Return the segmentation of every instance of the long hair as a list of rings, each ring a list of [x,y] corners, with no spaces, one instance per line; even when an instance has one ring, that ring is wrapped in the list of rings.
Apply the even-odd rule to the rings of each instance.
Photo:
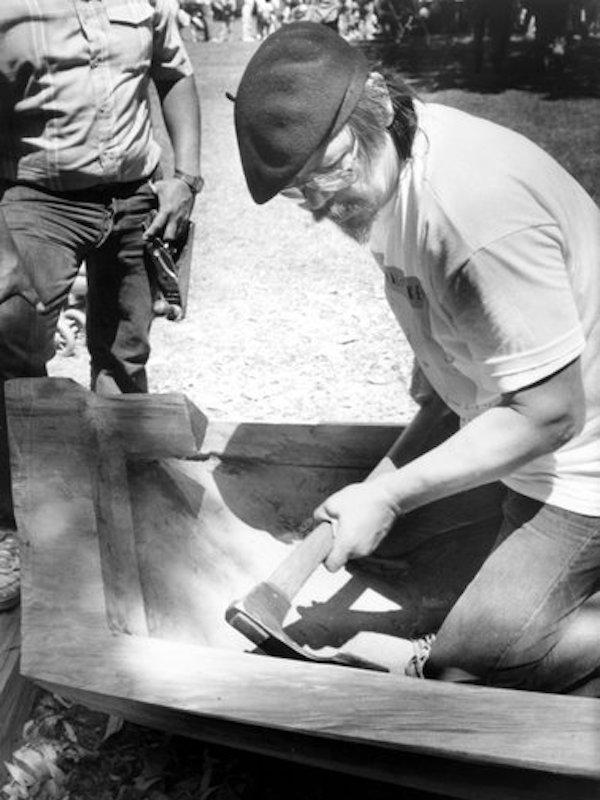
[[[395,75],[384,75],[385,83],[394,111],[394,117],[391,125],[387,126],[387,98],[383,87],[368,80],[360,97],[347,122],[358,142],[359,149],[369,161],[382,145],[387,131],[391,134],[401,159],[406,161],[410,156],[414,137],[417,127],[417,119],[413,101],[416,95],[404,81]]]

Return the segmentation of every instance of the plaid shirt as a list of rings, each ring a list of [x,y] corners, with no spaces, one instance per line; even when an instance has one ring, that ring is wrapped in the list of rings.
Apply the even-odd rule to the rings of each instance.
[[[139,180],[151,174],[159,161],[160,149],[152,135],[148,93],[149,80],[170,82],[193,73],[168,0],[0,0],[0,178],[38,184],[57,190],[79,189],[101,184]]]

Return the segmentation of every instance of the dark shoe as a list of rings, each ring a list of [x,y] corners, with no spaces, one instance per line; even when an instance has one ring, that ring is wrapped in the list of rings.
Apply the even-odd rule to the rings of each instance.
[[[0,530],[0,613],[11,609],[18,605],[20,600],[20,558],[19,547],[15,533]]]

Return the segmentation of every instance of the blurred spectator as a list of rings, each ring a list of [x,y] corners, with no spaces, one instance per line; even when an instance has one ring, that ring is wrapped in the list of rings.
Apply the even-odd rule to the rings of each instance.
[[[440,0],[437,11],[438,11],[439,27],[441,32],[451,36],[457,36],[465,33],[469,30],[468,12],[467,8],[468,4],[466,0]]]
[[[309,12],[309,4],[304,0],[286,0],[286,1],[283,11],[283,22],[288,23],[300,21],[306,19]]]
[[[256,15],[256,4],[255,0],[243,0],[241,12],[242,26],[242,41],[249,42],[255,40],[257,36]]]
[[[341,0],[313,0],[308,5],[307,13],[303,19],[323,24],[338,33],[338,26],[341,9]]]
[[[587,0],[583,5],[585,17],[585,22],[586,34],[600,34],[600,0]]]
[[[365,40],[371,40],[381,34],[381,28],[375,9],[375,4],[373,0],[366,2],[362,7],[361,25],[362,37]]]
[[[348,40],[352,40],[361,38],[360,24],[361,20],[361,12],[358,0],[343,0],[338,19],[338,33]]]
[[[529,4],[530,10],[534,17],[535,23],[536,61],[538,67],[544,71],[553,68],[559,70],[563,68],[567,49],[567,41],[569,32],[570,4],[567,0],[532,0]]]
[[[484,40],[487,33],[491,41],[490,58],[495,73],[501,73],[507,53],[514,16],[514,6],[512,0],[473,0],[472,7],[472,14],[474,58],[474,68],[476,72],[482,72],[484,61]]]
[[[189,28],[192,39],[197,42],[201,38],[207,42],[211,40],[209,23],[210,11],[210,4],[207,2],[201,2],[198,0],[181,0],[180,4],[182,9],[190,16],[190,23]]]
[[[384,36],[392,38],[399,38],[404,29],[404,20],[406,9],[406,3],[402,0],[374,0],[374,6],[381,31]]]
[[[213,17],[213,21],[218,24],[219,34],[212,40],[218,43],[230,40],[232,36],[232,22],[235,14],[236,8],[235,0],[212,0],[211,6]]]
[[[258,38],[263,39],[272,33],[277,29],[279,21],[279,8],[275,0],[256,0],[256,25]]]

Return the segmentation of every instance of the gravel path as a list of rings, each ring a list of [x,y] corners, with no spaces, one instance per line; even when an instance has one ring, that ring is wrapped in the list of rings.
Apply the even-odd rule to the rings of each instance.
[[[413,411],[406,387],[410,368],[409,349],[385,303],[381,277],[368,251],[346,238],[328,222],[317,225],[290,201],[279,198],[264,206],[255,206],[247,192],[239,161],[233,126],[233,106],[224,96],[226,89],[234,93],[245,65],[256,46],[235,41],[219,45],[188,42],[188,48],[195,67],[203,111],[203,159],[206,187],[194,210],[197,234],[188,315],[180,324],[157,319],[152,332],[153,349],[149,370],[152,391],[183,391],[211,418],[247,420],[405,422]],[[51,374],[71,376],[86,385],[88,372],[86,348],[80,347],[74,358],[55,358],[51,365]]]

